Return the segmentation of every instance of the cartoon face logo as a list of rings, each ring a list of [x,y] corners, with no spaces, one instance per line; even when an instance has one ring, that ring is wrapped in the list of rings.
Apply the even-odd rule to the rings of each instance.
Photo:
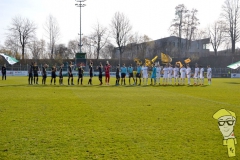
[[[218,120],[218,125],[220,130],[222,134],[225,138],[226,140],[230,135],[231,137],[231,133],[233,133],[236,120],[236,116],[234,112],[224,109],[220,109],[220,110],[216,112],[213,116],[214,119]]]
[[[236,119],[232,116],[222,116],[224,117],[220,117],[218,120],[218,125],[221,132],[224,137],[228,137],[232,134],[230,133],[233,133],[234,128]]]
[[[223,145],[226,146],[227,146],[228,151],[228,155],[229,157],[233,157],[236,156],[235,150],[235,146],[237,143],[237,141],[234,134],[234,128],[236,121],[236,114],[233,112],[229,110],[224,109],[220,109],[220,110],[216,112],[213,116],[214,119],[218,120],[218,126],[223,136]]]

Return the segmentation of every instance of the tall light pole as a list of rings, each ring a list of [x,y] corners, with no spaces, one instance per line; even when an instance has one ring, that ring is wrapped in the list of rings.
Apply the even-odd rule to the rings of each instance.
[[[75,4],[75,6],[80,8],[80,31],[79,36],[80,34],[79,45],[78,43],[79,47],[79,53],[83,52],[81,50],[82,45],[81,38],[82,33],[81,32],[81,8],[86,6],[86,4],[81,4],[87,0],[74,0],[79,3]],[[76,61],[77,57],[75,55],[75,64],[76,66]]]

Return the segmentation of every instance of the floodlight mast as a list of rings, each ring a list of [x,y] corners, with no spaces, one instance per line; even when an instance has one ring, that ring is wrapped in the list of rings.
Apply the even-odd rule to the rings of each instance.
[[[81,38],[82,33],[81,32],[81,8],[86,6],[86,4],[81,4],[87,0],[74,0],[79,3],[75,4],[75,6],[80,8],[80,31],[79,36],[80,34],[79,45],[78,43],[79,47],[79,53],[83,52],[81,50],[82,45]],[[75,65],[76,63],[76,55],[75,57]]]

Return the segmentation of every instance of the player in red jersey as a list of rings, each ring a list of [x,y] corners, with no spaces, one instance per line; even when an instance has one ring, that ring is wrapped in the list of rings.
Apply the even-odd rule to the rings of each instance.
[[[107,62],[105,66],[105,81],[106,85],[109,85],[110,77],[110,68],[111,66],[107,60]]]

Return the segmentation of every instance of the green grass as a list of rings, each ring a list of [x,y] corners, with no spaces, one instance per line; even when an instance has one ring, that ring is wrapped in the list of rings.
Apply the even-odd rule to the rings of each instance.
[[[95,76],[93,80],[93,86],[84,85],[82,86],[69,86],[49,85],[50,78],[47,78],[47,85],[27,85],[27,77],[7,77],[7,81],[0,80],[0,160],[29,159],[69,160],[82,159],[124,159],[128,160],[137,159],[152,160],[165,159],[216,160],[224,160],[228,158],[227,151],[227,147],[222,145],[222,136],[218,128],[217,123],[212,117],[215,112],[222,108],[234,111],[240,117],[240,79],[214,79],[211,86],[113,86],[98,86],[99,82]],[[237,138],[240,137],[239,123],[237,122],[235,128],[235,134]],[[240,156],[239,142],[236,147],[236,151],[237,157],[232,159],[238,159]],[[64,83],[67,84],[67,78],[64,77]],[[84,84],[87,84],[87,76],[84,80]],[[111,78],[111,84],[114,84],[114,78]]]

